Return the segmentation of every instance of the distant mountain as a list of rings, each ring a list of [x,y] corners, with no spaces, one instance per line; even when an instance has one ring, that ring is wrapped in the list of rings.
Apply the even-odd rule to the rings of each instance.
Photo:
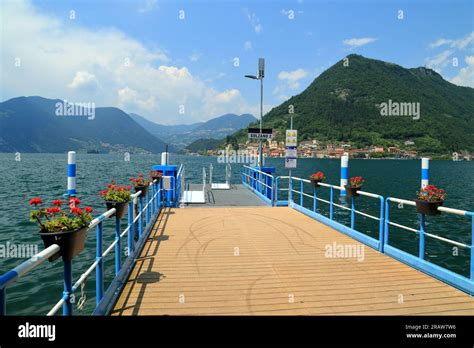
[[[195,129],[195,132],[206,131],[216,131],[225,134],[219,137],[224,137],[229,134],[228,131],[232,130],[241,129],[247,127],[251,123],[257,121],[257,120],[253,115],[249,114],[236,115],[236,114],[229,113],[212,119],[206,122],[200,126]]]
[[[445,80],[435,71],[422,67],[407,69],[395,64],[352,54],[345,59],[339,61],[316,78],[307,89],[274,108],[263,117],[264,128],[271,127],[278,131],[280,140],[284,138],[284,130],[290,127],[290,107],[294,110],[294,128],[298,130],[298,140],[317,139],[322,141],[351,142],[353,146],[362,147],[373,145],[402,145],[407,140],[413,140],[418,151],[422,153],[448,153],[461,150],[474,150],[474,88],[456,86]],[[406,110],[407,103],[419,103],[419,120],[416,115],[404,116],[396,116],[394,107],[397,103],[401,112],[403,102]],[[245,131],[239,131],[228,139],[233,143],[246,141]],[[382,112],[390,104],[392,113],[389,117]]]
[[[166,125],[158,124],[149,120],[144,117],[134,113],[129,113],[130,117],[147,130],[152,134],[161,139],[165,139],[168,137],[178,134],[182,134],[193,130],[204,124],[204,122],[200,122],[187,125]]]
[[[118,152],[145,153],[161,153],[165,148],[165,144],[147,131],[133,120],[128,114],[115,107],[103,107],[95,108],[95,117],[77,116],[58,116],[56,112],[58,103],[63,104],[63,100],[55,100],[38,97],[19,97],[0,103],[0,152],[44,152],[59,153],[71,150],[90,152]],[[171,147],[170,152],[175,150]]]
[[[205,122],[196,123],[188,125],[173,125],[173,126],[157,124],[137,114],[129,114],[133,119],[154,135],[167,142],[181,148],[185,147],[194,141],[200,139],[222,139],[240,129],[245,128],[251,123],[257,120],[253,115],[249,114],[235,115],[237,114],[226,114],[212,119]]]

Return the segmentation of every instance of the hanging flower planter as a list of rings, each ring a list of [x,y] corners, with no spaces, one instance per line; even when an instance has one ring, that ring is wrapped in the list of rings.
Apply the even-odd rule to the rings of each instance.
[[[129,178],[129,181],[131,181],[134,187],[135,192],[142,191],[141,197],[145,197],[147,193],[150,181],[149,180],[144,178],[142,173],[138,173],[137,177],[135,178]]]
[[[149,172],[149,175],[152,180],[157,180],[157,183],[159,183],[162,177],[163,173],[161,171],[153,170]]]
[[[349,198],[358,196],[360,195],[356,192],[361,188],[352,187],[349,185],[345,185],[346,197]]]
[[[31,220],[39,223],[40,227],[40,235],[46,248],[54,244],[59,245],[60,251],[47,259],[51,262],[61,257],[65,261],[71,261],[75,256],[79,255],[84,248],[85,240],[87,235],[89,223],[92,221],[92,207],[86,207],[83,209],[77,207],[81,201],[77,198],[73,197],[68,201],[69,205],[69,210],[62,210],[61,206],[65,203],[61,200],[53,200],[53,207],[37,209],[31,211],[30,216]],[[38,196],[30,200],[30,204],[36,207],[43,202]]]
[[[433,216],[442,214],[438,211],[438,207],[442,205],[446,195],[445,191],[432,185],[426,185],[421,191],[417,192],[416,207],[419,214],[423,214]]]
[[[325,176],[323,172],[319,171],[311,175],[310,176],[309,178],[312,184],[315,188],[318,187],[319,187],[319,183],[323,182],[325,180]]]
[[[130,190],[132,186],[122,186],[116,185],[114,181],[111,181],[111,183],[107,185],[107,189],[99,193],[104,200],[108,211],[113,208],[116,208],[116,213],[111,216],[116,216],[120,219],[124,216],[127,206],[128,202],[130,201],[131,195]]]
[[[47,259],[51,262],[62,256],[64,261],[71,261],[75,256],[79,255],[84,248],[86,236],[88,231],[88,227],[83,227],[83,228],[76,230],[61,232],[40,232],[40,235],[46,248],[54,244],[58,244],[60,247],[60,252]]]
[[[135,193],[140,191],[142,192],[141,195],[143,197],[145,197],[147,193],[148,189],[148,185],[144,185],[142,186],[134,186]]]
[[[349,198],[355,197],[360,195],[356,192],[362,188],[362,184],[366,181],[360,176],[357,177],[351,177],[349,180],[349,185],[345,185],[344,187],[346,191],[346,197]]]
[[[124,216],[127,208],[128,202],[121,202],[109,201],[105,201],[106,206],[107,210],[114,208],[116,209],[116,213],[112,215],[111,216],[111,217],[116,216],[120,219]]]

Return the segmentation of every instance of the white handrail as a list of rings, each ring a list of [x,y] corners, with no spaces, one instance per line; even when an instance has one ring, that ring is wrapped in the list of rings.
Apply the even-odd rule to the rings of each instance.
[[[231,182],[232,168],[230,163],[228,162],[226,165],[226,184],[230,186]]]
[[[213,166],[211,162],[209,170],[209,180],[210,186],[212,189],[212,185],[213,171]]]
[[[2,288],[7,286],[12,283],[16,281],[31,270],[33,269],[55,254],[60,251],[60,245],[54,244],[36,254],[11,270],[17,275],[2,285]]]
[[[204,166],[203,169],[203,186],[202,191],[205,192],[206,182],[206,170]]]

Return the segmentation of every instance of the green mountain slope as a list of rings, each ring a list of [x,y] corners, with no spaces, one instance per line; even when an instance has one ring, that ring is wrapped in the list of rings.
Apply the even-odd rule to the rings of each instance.
[[[474,89],[457,86],[446,81],[437,73],[430,69],[422,68],[407,69],[392,63],[366,58],[359,55],[348,55],[348,66],[344,66],[343,59],[317,77],[306,90],[276,107],[264,116],[264,127],[272,127],[280,131],[280,140],[283,136],[284,129],[289,128],[290,122],[289,107],[294,106],[294,126],[299,132],[299,140],[314,138],[325,141],[336,141],[351,142],[356,146],[382,145],[386,146],[400,144],[407,140],[414,140],[416,149],[423,153],[439,153],[463,150],[474,151]],[[389,102],[420,103],[420,118],[416,120],[409,116],[381,116],[380,104]],[[233,141],[243,142],[246,137],[245,130],[233,134]]]

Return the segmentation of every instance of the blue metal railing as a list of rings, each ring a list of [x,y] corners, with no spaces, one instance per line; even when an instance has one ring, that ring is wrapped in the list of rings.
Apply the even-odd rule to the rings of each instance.
[[[286,176],[275,177],[275,200],[274,205],[279,206],[287,205],[368,245],[407,264],[468,293],[474,296],[474,212],[444,207],[438,207],[438,211],[459,216],[465,216],[471,219],[471,244],[462,243],[428,232],[426,226],[426,218],[424,214],[419,214],[420,228],[416,229],[390,221],[390,202],[412,206],[416,206],[416,202],[392,197],[385,198],[380,195],[363,191],[358,191],[359,195],[379,200],[379,216],[371,215],[356,209],[356,200],[352,198],[349,207],[334,202],[334,192],[343,190],[340,186],[319,183],[321,187],[329,188],[329,201],[318,197],[318,189],[313,188],[311,194],[304,192],[305,183],[310,183],[310,180]],[[431,238],[470,250],[469,277],[466,277],[424,259],[426,238]],[[419,234],[419,249],[417,257],[389,244],[390,225],[397,227]],[[378,221],[378,239],[369,236],[356,230],[356,214]],[[334,220],[334,208],[339,208],[350,212],[350,227]],[[324,216],[318,208],[318,202],[323,202],[329,205],[328,216]],[[304,197],[312,199],[312,210],[304,207]],[[288,191],[288,200],[279,199],[279,191]],[[283,178],[288,180],[288,186],[279,187]]]
[[[408,264],[473,295],[474,293],[474,213],[467,211],[444,207],[438,207],[438,211],[459,216],[465,216],[471,219],[471,245],[450,239],[428,232],[426,226],[426,218],[424,214],[419,214],[419,229],[414,228],[390,221],[390,204],[391,202],[403,205],[412,206],[416,206],[416,202],[392,197],[387,197],[385,201],[385,220],[384,231],[385,253],[403,262]],[[425,240],[427,237],[470,250],[470,261],[469,278],[454,272],[425,260]],[[414,233],[419,236],[418,256],[413,255],[399,249],[391,245],[389,236],[390,232],[390,226],[394,226]]]
[[[384,235],[383,231],[384,227],[384,198],[380,195],[363,191],[356,192],[361,196],[365,196],[379,201],[379,215],[377,216],[366,213],[356,209],[356,200],[353,196],[350,201],[350,207],[345,206],[334,202],[334,192],[344,189],[339,186],[323,183],[319,183],[320,188],[329,188],[329,200],[318,197],[318,189],[312,186],[311,194],[304,192],[305,184],[311,184],[310,180],[293,177],[281,177],[289,179],[289,205],[294,208],[354,238],[382,252],[383,252],[384,243],[383,241]],[[356,215],[360,215],[378,221],[379,230],[378,239],[369,236],[356,230]],[[350,227],[346,226],[339,222],[335,221],[334,210],[336,207],[350,212]],[[329,205],[329,213],[327,217],[320,213],[318,202],[322,202]],[[304,208],[304,196],[312,200],[312,209]],[[299,182],[299,184],[294,185],[294,181]]]
[[[264,172],[253,167],[245,166],[245,164],[242,168],[242,184],[251,190],[259,197],[269,205],[273,206],[274,202],[274,196],[275,188],[274,177],[270,174]]]
[[[92,220],[88,227],[89,231],[96,227],[96,260],[79,278],[76,283],[72,284],[72,271],[71,262],[64,262],[64,290],[61,298],[46,315],[56,315],[61,307],[64,315],[72,315],[72,308],[75,301],[74,292],[85,283],[90,274],[96,270],[96,308],[101,304],[104,298],[104,259],[113,249],[115,253],[115,270],[116,276],[120,273],[124,264],[140,252],[135,246],[146,238],[145,229],[149,232],[161,209],[164,205],[161,201],[166,197],[163,193],[162,182],[159,183],[155,181],[149,185],[145,199],[146,205],[141,190],[131,196],[131,200],[128,205],[128,212],[127,227],[121,231],[119,218],[115,217],[115,240],[103,251],[103,221],[116,213],[115,207]],[[11,270],[0,276],[0,316],[6,315],[6,288],[23,277],[46,260],[60,251],[60,247],[56,243]],[[128,234],[126,251],[127,261],[122,263],[121,255],[122,249],[121,242],[126,234]],[[174,202],[169,202],[175,205],[179,200],[179,191],[176,186],[177,180],[171,180]],[[138,214],[135,213],[138,205]]]

